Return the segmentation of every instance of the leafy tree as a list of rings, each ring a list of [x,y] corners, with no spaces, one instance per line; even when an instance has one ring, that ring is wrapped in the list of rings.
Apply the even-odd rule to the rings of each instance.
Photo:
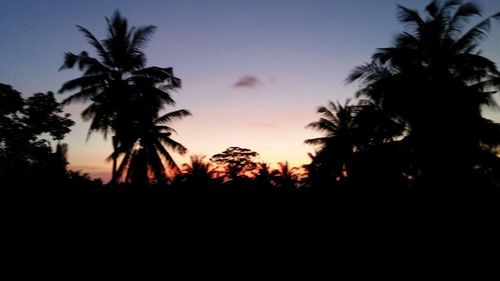
[[[168,91],[181,87],[181,81],[173,75],[172,68],[146,67],[146,56],[143,51],[157,27],[151,25],[137,28],[133,27],[129,29],[127,20],[121,16],[119,12],[115,12],[111,19],[106,18],[108,25],[106,38],[100,41],[86,28],[77,26],[97,53],[98,58],[94,58],[84,51],[77,55],[70,53],[66,53],[65,60],[61,69],[72,68],[76,66],[83,72],[82,76],[64,83],[59,91],[60,93],[73,92],[63,103],[67,104],[77,102],[92,102],[81,114],[84,120],[91,121],[89,135],[95,131],[103,133],[106,138],[108,133],[112,133],[113,155],[112,182],[116,182],[118,177],[117,168],[118,150],[130,135],[128,130],[137,117],[135,113],[143,116],[145,111],[150,112],[149,121],[154,120],[165,104],[175,104]]]
[[[0,115],[2,119],[0,119],[2,125],[5,126],[7,119],[11,119],[11,114],[15,114],[17,112],[21,110],[23,103],[23,99],[20,93],[14,89],[10,85],[2,84],[0,82],[0,99],[3,101],[0,105]]]
[[[61,104],[56,101],[52,92],[35,94],[27,99],[22,99],[21,94],[8,85],[0,84],[0,109],[2,114],[0,118],[0,177],[7,182],[12,181],[21,181],[43,179],[51,179],[55,181],[64,177],[67,163],[66,156],[67,146],[60,143],[66,134],[70,132],[70,127],[74,124],[67,113],[63,113]],[[52,151],[51,141],[56,141],[55,152]]]
[[[234,180],[240,177],[245,177],[249,174],[253,172],[257,167],[257,163],[253,161],[258,155],[258,153],[246,148],[234,147],[230,147],[223,152],[213,155],[210,160],[217,164],[225,170],[227,180]]]

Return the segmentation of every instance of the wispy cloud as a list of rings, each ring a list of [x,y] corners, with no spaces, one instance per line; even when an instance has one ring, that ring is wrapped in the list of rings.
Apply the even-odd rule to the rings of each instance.
[[[246,75],[244,76],[238,78],[238,79],[233,85],[234,88],[239,88],[254,89],[258,87],[258,86],[262,84],[262,82],[259,78],[254,75]]]

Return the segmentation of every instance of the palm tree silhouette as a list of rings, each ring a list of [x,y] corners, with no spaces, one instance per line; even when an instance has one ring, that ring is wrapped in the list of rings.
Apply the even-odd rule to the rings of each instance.
[[[396,117],[408,124],[409,138],[418,152],[421,161],[423,175],[428,175],[431,181],[440,178],[451,178],[453,173],[464,174],[471,169],[473,156],[479,148],[479,140],[476,129],[478,123],[482,122],[481,109],[483,105],[494,106],[495,102],[492,96],[498,88],[498,72],[493,62],[479,54],[477,50],[480,42],[486,35],[490,28],[492,19],[500,19],[500,13],[487,17],[467,30],[466,28],[473,18],[482,14],[480,8],[473,2],[449,1],[432,1],[426,8],[427,17],[422,18],[417,11],[399,5],[398,20],[410,29],[398,35],[392,47],[378,49],[369,63],[356,67],[348,77],[347,82],[359,81],[362,87],[356,94],[370,99],[388,114]]]
[[[205,160],[206,156],[204,155],[190,155],[190,163],[183,164],[181,173],[177,175],[175,180],[185,189],[186,188],[190,191],[208,191],[214,183],[214,179],[216,175],[216,171],[211,163]]]
[[[463,4],[459,1],[446,1],[439,6],[440,1],[434,1],[425,8],[429,17],[423,20],[417,11],[399,6],[399,21],[411,28],[409,32],[405,32],[397,36],[393,47],[378,49],[370,63],[356,67],[347,79],[348,83],[360,80],[362,88],[356,96],[367,96],[388,111],[401,115],[410,123],[413,131],[420,129],[420,122],[429,123],[429,118],[424,118],[431,110],[433,114],[445,115],[449,113],[439,114],[448,108],[453,108],[467,117],[475,116],[479,113],[481,105],[494,105],[493,93],[482,87],[492,82],[491,75],[499,74],[493,62],[477,54],[478,44],[490,29],[491,19],[500,18],[500,12],[485,19],[467,31],[463,31],[466,23],[470,22],[472,17],[481,15],[480,9],[474,4],[470,2]]]
[[[117,150],[123,140],[121,136],[126,136],[130,123],[129,113],[142,109],[137,107],[138,100],[148,100],[148,110],[152,110],[153,117],[166,104],[175,104],[168,91],[181,86],[181,81],[173,75],[173,68],[146,67],[146,57],[143,50],[156,28],[152,25],[137,28],[133,27],[129,29],[127,21],[117,10],[111,19],[106,18],[108,26],[106,38],[100,41],[89,31],[81,26],[77,26],[97,53],[98,58],[91,57],[85,50],[78,55],[71,53],[66,53],[64,63],[59,70],[76,67],[83,71],[83,76],[69,81],[63,84],[59,92],[73,92],[71,96],[64,100],[65,104],[91,101],[90,105],[80,114],[85,121],[91,121],[88,136],[95,131],[103,133],[106,138],[109,133],[113,133],[112,142],[114,152],[112,156],[113,163],[112,182],[117,183]]]
[[[325,134],[325,136],[316,138],[304,140],[306,144],[316,145],[320,148],[316,156],[321,158],[321,165],[326,166],[334,179],[339,179],[345,177],[345,169],[355,150],[356,142],[355,129],[355,117],[356,107],[349,105],[351,99],[347,99],[343,105],[338,102],[329,102],[327,106],[322,106],[317,109],[317,113],[321,114],[320,120],[310,123],[305,127],[314,129]]]
[[[297,168],[293,167],[293,168],[289,167],[288,161],[284,161],[286,162],[279,162],[278,165],[278,169],[274,169],[271,173],[273,177],[273,180],[278,188],[284,191],[292,191],[296,189],[297,177],[296,173],[297,169]]]
[[[255,179],[256,184],[261,191],[267,191],[271,190],[272,186],[272,171],[270,170],[270,166],[268,163],[262,162],[258,164],[257,171],[255,174]]]
[[[360,100],[356,105],[350,105],[350,99],[347,99],[343,105],[338,102],[331,102],[326,106],[319,107],[317,111],[322,116],[319,121],[310,123],[307,127],[323,132],[325,136],[312,139],[307,139],[304,143],[315,145],[319,148],[314,155],[310,154],[311,163],[305,167],[310,173],[319,179],[330,181],[339,181],[345,178],[350,174],[351,164],[354,153],[356,153],[384,143],[393,141],[405,133],[405,126],[396,119],[391,117],[372,102],[365,100]]]
[[[215,171],[211,163],[204,160],[207,157],[204,155],[191,155],[189,164],[183,164],[183,169],[182,173],[189,177],[204,179],[202,178],[208,178],[210,179],[214,177]]]
[[[122,141],[110,158],[117,156],[123,155],[123,159],[117,171],[119,177],[125,177],[126,181],[133,184],[142,185],[154,182],[161,184],[167,183],[167,176],[164,162],[168,168],[178,171],[178,167],[171,155],[165,147],[172,149],[175,152],[183,155],[188,151],[185,147],[171,138],[171,134],[176,131],[167,125],[170,121],[192,115],[188,110],[178,110],[167,113],[153,120],[147,118],[142,122],[136,122],[133,127],[129,128],[127,136],[122,136]],[[134,119],[137,121],[142,119]]]

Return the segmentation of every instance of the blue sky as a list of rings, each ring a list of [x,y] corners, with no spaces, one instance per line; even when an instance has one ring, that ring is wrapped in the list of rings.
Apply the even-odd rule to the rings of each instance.
[[[272,163],[288,160],[297,166],[308,162],[307,152],[313,151],[312,147],[303,144],[304,139],[319,136],[316,132],[303,128],[316,119],[315,109],[329,100],[342,100],[353,95],[357,85],[345,85],[344,79],[353,67],[368,61],[375,48],[389,46],[394,34],[404,29],[396,20],[396,3],[421,10],[429,2],[421,0],[380,0],[280,1],[276,0],[256,1],[108,1],[49,1],[0,0],[0,82],[11,85],[26,96],[36,92],[57,91],[65,81],[79,76],[79,72],[74,70],[59,71],[65,52],[93,51],[74,25],[82,25],[103,39],[106,25],[104,17],[110,17],[117,8],[135,26],[153,24],[159,28],[146,49],[149,65],[174,67],[175,74],[183,80],[183,89],[173,94],[178,106],[166,110],[185,108],[193,112],[193,116],[172,124],[179,134],[176,138],[188,148],[190,153],[201,153],[210,156],[230,146],[246,147],[261,153],[261,160]],[[80,169],[93,175],[109,177],[110,165],[103,160],[111,151],[111,144],[95,133],[89,141],[85,139],[88,124],[81,122],[79,115],[83,105],[65,107],[77,124],[67,138],[71,168]],[[482,47],[485,56],[500,64],[500,23],[496,23]],[[500,10],[500,0],[478,0],[486,16]],[[487,116],[500,122],[500,113],[487,111]],[[234,87],[240,79],[247,81],[247,87]],[[181,164],[187,158],[176,157]]]

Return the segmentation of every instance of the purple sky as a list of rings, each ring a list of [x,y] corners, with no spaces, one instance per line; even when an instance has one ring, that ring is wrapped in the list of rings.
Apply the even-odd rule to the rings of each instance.
[[[201,153],[210,156],[230,146],[247,147],[260,153],[262,161],[273,163],[289,160],[295,167],[308,162],[307,153],[314,149],[302,143],[305,139],[319,135],[303,127],[316,119],[315,109],[329,100],[342,100],[353,95],[357,85],[346,86],[344,80],[350,70],[355,66],[369,60],[375,48],[389,46],[394,34],[404,29],[396,21],[396,3],[422,10],[428,0],[353,0],[305,1],[286,0],[240,1],[236,0],[220,1],[112,1],[108,0],[64,1],[46,0],[42,1],[2,0],[0,6],[0,82],[11,85],[26,96],[36,92],[57,91],[64,82],[81,74],[73,70],[58,72],[65,52],[93,51],[74,25],[83,25],[99,38],[103,38],[106,25],[104,17],[109,16],[117,9],[135,26],[152,24],[159,27],[146,51],[149,65],[174,67],[175,74],[183,80],[183,88],[173,95],[178,105],[173,109],[187,108],[194,115],[173,124],[179,134],[175,138],[186,146],[190,153]],[[111,151],[111,144],[96,133],[89,141],[85,140],[88,124],[81,121],[79,115],[83,105],[66,107],[77,124],[68,136],[70,168],[109,178],[110,164],[103,161]],[[482,47],[485,56],[500,64],[500,23],[496,23]],[[500,10],[500,0],[478,0],[486,16]],[[500,113],[488,111],[486,116],[500,122]],[[179,163],[186,161],[186,157],[176,157]]]

